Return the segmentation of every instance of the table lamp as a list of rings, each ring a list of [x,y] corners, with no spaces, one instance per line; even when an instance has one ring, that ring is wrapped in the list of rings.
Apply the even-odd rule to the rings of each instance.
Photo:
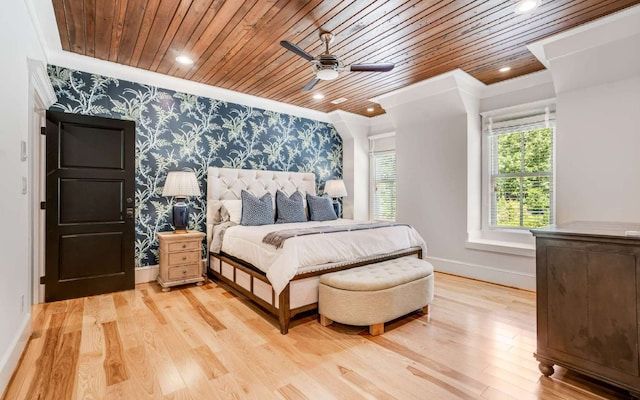
[[[341,205],[337,198],[346,197],[347,195],[346,187],[343,180],[328,180],[325,184],[324,192],[334,199],[333,206],[337,216],[340,218],[341,216]]]
[[[176,196],[176,201],[173,207],[173,217],[174,233],[179,234],[187,233],[187,227],[189,219],[189,210],[188,206],[185,202],[186,197],[191,196],[200,196],[201,194],[194,171],[169,171],[162,194],[164,196]]]

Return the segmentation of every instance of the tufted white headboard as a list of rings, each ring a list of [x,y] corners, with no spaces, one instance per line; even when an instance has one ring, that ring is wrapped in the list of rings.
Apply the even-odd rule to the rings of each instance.
[[[296,190],[302,192],[303,196],[308,192],[314,195],[316,194],[315,174],[309,173],[239,169],[208,167],[207,174],[207,249],[209,249],[214,225],[220,222],[220,200],[230,200],[241,199],[241,190],[246,190],[259,198],[267,192],[275,196],[276,191],[280,190],[291,196]]]

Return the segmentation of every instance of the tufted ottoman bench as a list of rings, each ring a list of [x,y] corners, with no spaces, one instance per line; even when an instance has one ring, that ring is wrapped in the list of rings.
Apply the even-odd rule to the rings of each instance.
[[[334,321],[351,325],[368,325],[371,336],[384,333],[384,323],[419,309],[428,314],[428,305],[433,301],[434,291],[433,267],[429,262],[413,257],[405,257],[359,267],[325,274],[320,277],[318,307],[322,326],[330,325]]]

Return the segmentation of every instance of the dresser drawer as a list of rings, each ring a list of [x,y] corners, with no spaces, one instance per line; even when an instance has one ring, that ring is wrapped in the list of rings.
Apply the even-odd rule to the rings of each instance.
[[[200,251],[189,251],[191,252],[169,253],[168,256],[168,265],[170,266],[184,264],[189,264],[198,263],[200,258]]]
[[[168,252],[186,251],[191,250],[199,250],[201,245],[200,241],[189,240],[191,241],[187,241],[172,243],[168,243]]]
[[[202,274],[198,264],[193,264],[191,265],[187,265],[171,267],[168,268],[168,280],[182,279],[186,279],[196,277]]]

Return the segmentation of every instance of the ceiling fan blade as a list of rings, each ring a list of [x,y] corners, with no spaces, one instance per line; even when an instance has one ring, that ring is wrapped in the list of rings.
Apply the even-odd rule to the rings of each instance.
[[[393,69],[395,65],[392,63],[379,63],[377,64],[354,64],[350,66],[350,70],[356,72],[387,72]]]
[[[309,91],[314,88],[314,86],[318,83],[320,79],[316,78],[314,78],[308,82],[301,90],[302,92]]]
[[[288,41],[284,40],[280,42],[281,46],[282,46],[288,50],[304,58],[309,61],[313,61],[314,57],[296,45]]]

